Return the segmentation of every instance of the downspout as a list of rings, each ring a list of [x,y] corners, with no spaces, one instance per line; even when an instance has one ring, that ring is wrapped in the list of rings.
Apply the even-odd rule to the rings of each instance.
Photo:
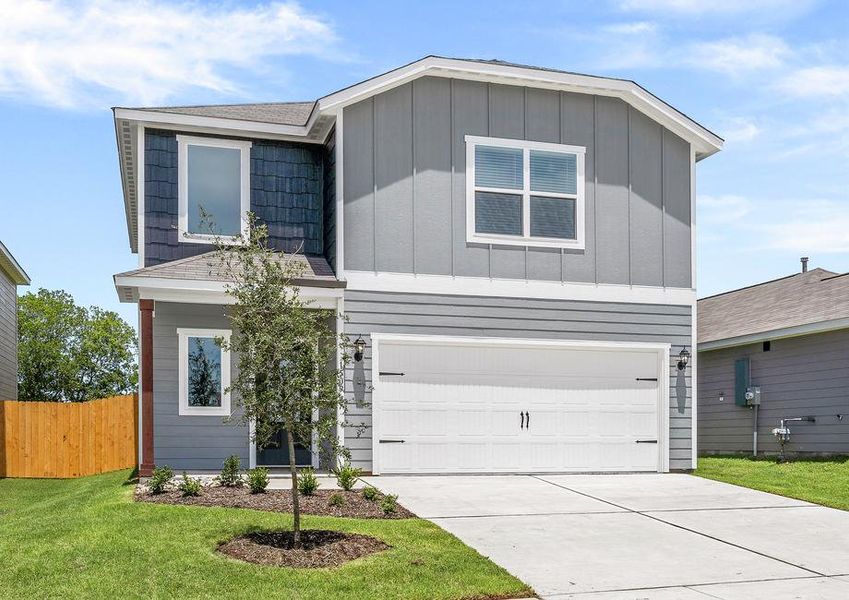
[[[758,425],[759,405],[755,404],[753,407],[753,457],[758,457]]]

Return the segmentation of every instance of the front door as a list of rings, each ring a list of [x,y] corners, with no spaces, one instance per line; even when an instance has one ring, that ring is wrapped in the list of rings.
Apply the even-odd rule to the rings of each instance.
[[[262,466],[283,466],[288,467],[290,462],[288,449],[287,432],[284,430],[280,430],[275,437],[273,441],[264,448],[257,448],[257,465]],[[296,462],[298,466],[311,466],[312,462],[312,454],[309,444],[304,444],[296,442],[295,447]]]

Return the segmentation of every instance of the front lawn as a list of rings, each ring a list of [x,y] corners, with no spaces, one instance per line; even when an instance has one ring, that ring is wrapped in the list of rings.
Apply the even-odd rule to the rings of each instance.
[[[133,485],[125,485],[128,472],[118,472],[73,480],[0,479],[0,556],[5,557],[0,573],[0,596],[11,598],[281,598],[300,600],[358,598],[449,599],[523,596],[531,592],[527,586],[438,527],[422,519],[376,520],[304,516],[304,527],[339,530],[375,536],[393,548],[334,569],[301,570],[259,566],[227,559],[215,551],[219,542],[252,530],[290,527],[292,516],[251,510],[164,505],[132,502]]]
[[[763,458],[756,459],[741,457],[700,457],[698,463],[698,468],[693,474],[706,478],[743,486],[844,510],[849,510],[849,457],[822,459],[796,460],[779,464],[775,459]]]

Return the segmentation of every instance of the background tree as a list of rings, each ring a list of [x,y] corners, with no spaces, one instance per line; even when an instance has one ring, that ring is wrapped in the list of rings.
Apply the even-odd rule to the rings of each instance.
[[[224,246],[219,240],[216,264],[229,281],[227,292],[235,302],[228,308],[234,331],[229,343],[217,339],[219,344],[238,358],[238,373],[230,387],[236,404],[243,409],[237,418],[241,423],[254,423],[254,440],[258,447],[268,447],[285,429],[292,483],[293,541],[295,547],[300,547],[300,514],[295,444],[300,441],[306,444],[316,435],[320,447],[327,447],[333,456],[347,456],[346,451],[337,444],[336,433],[340,413],[344,414],[345,402],[342,389],[344,366],[348,361],[348,340],[328,326],[335,321],[335,312],[313,308],[300,297],[300,288],[294,283],[303,273],[303,262],[295,257],[269,249],[267,227],[256,223],[255,217],[250,215],[250,236],[239,245]],[[343,347],[342,360],[337,364],[336,345]]]
[[[62,401],[81,401],[134,392],[137,384],[136,354],[137,342],[135,331],[114,312],[94,307],[87,308],[76,305],[71,295],[61,290],[53,291],[40,289],[20,297],[18,303],[18,364],[19,398],[23,400]]]

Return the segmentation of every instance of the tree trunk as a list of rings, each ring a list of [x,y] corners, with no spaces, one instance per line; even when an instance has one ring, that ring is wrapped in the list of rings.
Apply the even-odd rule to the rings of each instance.
[[[300,531],[300,512],[298,491],[295,446],[291,423],[287,423],[287,436],[290,467],[292,488],[291,492],[292,496],[293,513],[294,517],[293,522],[293,546],[296,550],[301,548]]]

